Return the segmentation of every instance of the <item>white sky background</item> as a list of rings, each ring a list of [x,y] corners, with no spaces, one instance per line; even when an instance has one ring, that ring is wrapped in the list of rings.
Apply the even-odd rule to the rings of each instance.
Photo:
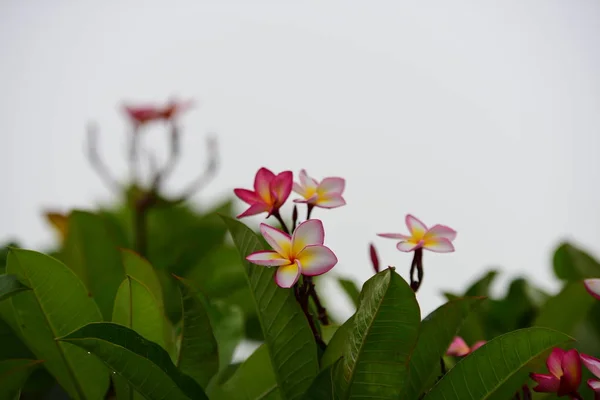
[[[185,156],[168,188],[180,188],[204,166],[206,132],[217,132],[222,156],[218,179],[193,200],[204,206],[230,194],[233,187],[251,187],[255,171],[263,165],[275,171],[304,169],[317,178],[334,175],[346,177],[348,206],[330,211],[316,209],[314,216],[325,220],[326,242],[341,260],[334,272],[363,282],[372,275],[366,245],[374,240],[385,264],[394,265],[406,277],[412,256],[396,251],[394,241],[375,237],[376,232],[405,232],[404,215],[411,212],[428,224],[444,223],[458,230],[455,254],[425,253],[425,283],[418,295],[424,315],[442,303],[441,290],[460,291],[490,266],[503,269],[502,281],[524,274],[549,290],[557,288],[550,269],[551,251],[563,237],[574,240],[596,254],[600,253],[600,3],[596,1],[403,1],[341,2],[110,1],[0,1],[0,133],[2,140],[1,174],[0,241],[14,238],[35,249],[50,244],[55,237],[41,216],[42,208],[71,209],[110,200],[110,195],[83,156],[84,128],[91,119],[101,124],[100,149],[114,172],[126,178],[126,124],[119,106],[123,100],[160,103],[172,96],[197,99],[198,107],[183,117]],[[158,127],[146,133],[146,144],[164,152],[166,134]],[[330,306],[343,316],[349,315],[344,299]],[[334,287],[328,292],[341,296]]]

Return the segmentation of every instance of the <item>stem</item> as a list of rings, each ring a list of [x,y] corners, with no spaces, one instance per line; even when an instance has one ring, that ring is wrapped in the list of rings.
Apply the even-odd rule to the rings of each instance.
[[[313,209],[314,209],[314,205],[310,204],[307,204],[307,218],[305,219],[309,220]]]
[[[318,315],[317,317],[322,325],[328,325],[329,321],[326,309],[322,304],[318,295],[316,291],[315,286],[311,277],[306,276],[305,279],[305,283],[308,287],[307,289],[309,295],[313,300],[317,309]]]
[[[278,209],[271,214],[272,215],[278,220],[279,224],[280,223],[283,230],[283,231],[289,235],[290,233],[290,232],[287,227],[280,214]]]
[[[447,372],[447,370],[445,362],[443,358],[444,357],[440,357],[440,363],[441,371],[442,375],[445,375]]]
[[[308,307],[309,293],[306,289],[305,285],[300,286],[298,281],[294,286],[294,291],[296,298],[302,309],[302,310],[306,317],[316,342],[323,350],[326,348],[326,345],[322,339],[315,325],[311,314]]]
[[[423,257],[423,252],[422,248],[414,250],[414,256],[411,264],[410,275],[410,285],[414,292],[417,292],[422,283],[424,273],[422,261]],[[414,274],[416,269],[417,273],[417,279],[415,280]]]
[[[295,230],[298,218],[298,210],[296,205],[294,205],[292,216],[292,232]]]

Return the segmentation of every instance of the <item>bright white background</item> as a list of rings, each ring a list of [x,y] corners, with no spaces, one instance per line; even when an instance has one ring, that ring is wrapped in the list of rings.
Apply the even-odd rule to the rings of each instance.
[[[92,119],[102,126],[101,150],[114,172],[126,178],[126,124],[119,106],[122,101],[161,102],[172,96],[196,98],[199,106],[183,118],[185,157],[169,189],[176,189],[194,177],[203,165],[206,133],[217,132],[222,156],[219,178],[193,200],[205,207],[230,194],[233,187],[250,187],[256,170],[262,165],[277,171],[306,169],[317,178],[336,174],[347,178],[346,207],[330,211],[317,210],[314,216],[324,218],[327,243],[341,259],[334,272],[364,282],[372,273],[367,254],[367,242],[375,241],[386,264],[395,265],[405,277],[412,256],[396,251],[394,242],[374,236],[379,231],[405,232],[404,215],[409,211],[429,224],[444,223],[458,230],[455,254],[425,254],[425,283],[419,295],[424,315],[442,302],[441,290],[459,291],[489,266],[503,269],[499,292],[509,278],[524,274],[543,287],[555,290],[550,268],[552,249],[563,239],[571,239],[593,252],[600,252],[600,44],[600,3],[596,1],[437,1],[305,2],[147,1],[4,1],[0,2],[0,101],[1,173],[0,241],[16,238],[30,247],[43,248],[55,239],[41,216],[42,208],[69,209],[111,200],[108,192],[86,163],[83,152],[84,126]],[[147,145],[160,151],[166,136],[159,127],[146,133]],[[331,307],[346,317],[348,310],[341,296]]]

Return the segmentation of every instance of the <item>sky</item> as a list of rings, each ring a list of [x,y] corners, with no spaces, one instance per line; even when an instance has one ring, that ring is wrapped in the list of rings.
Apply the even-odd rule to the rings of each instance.
[[[313,177],[340,176],[346,178],[346,207],[314,212],[325,224],[326,244],[337,253],[339,263],[331,273],[363,282],[373,274],[368,257],[368,243],[375,242],[383,262],[407,277],[412,255],[396,251],[394,241],[376,237],[378,232],[406,232],[404,217],[410,212],[429,225],[441,223],[458,230],[454,254],[425,253],[425,281],[418,295],[423,317],[443,302],[442,291],[459,292],[489,268],[498,268],[502,273],[494,290],[502,294],[509,279],[524,275],[548,290],[558,289],[550,268],[553,249],[564,239],[600,255],[600,45],[600,3],[594,0],[556,1],[388,1],[356,2],[312,1],[169,1],[5,1],[0,2],[0,131],[2,142],[0,169],[4,189],[0,210],[0,242],[15,238],[29,248],[42,249],[54,241],[53,233],[41,216],[44,209],[90,208],[112,201],[111,195],[89,166],[83,153],[86,125],[92,121],[100,125],[100,152],[116,176],[127,178],[126,147],[128,132],[121,104],[163,103],[172,97],[196,99],[196,107],[182,118],[184,157],[167,189],[174,194],[204,168],[207,135],[214,133],[219,140],[220,166],[217,179],[193,199],[194,206],[204,209],[230,195],[235,187],[251,187],[255,172],[263,165],[275,171],[306,169]],[[144,133],[144,144],[164,160],[166,140],[165,127],[157,126]],[[330,282],[326,287],[331,310],[346,318],[351,310],[338,288]],[[247,223],[256,227],[261,218],[250,218]]]

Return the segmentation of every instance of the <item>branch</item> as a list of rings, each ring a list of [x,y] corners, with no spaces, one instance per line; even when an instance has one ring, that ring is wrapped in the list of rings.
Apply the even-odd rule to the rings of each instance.
[[[122,185],[115,179],[101,159],[98,152],[97,145],[98,127],[94,124],[89,124],[87,130],[87,153],[88,159],[92,167],[108,187],[112,191],[119,195],[122,193],[123,189]]]

